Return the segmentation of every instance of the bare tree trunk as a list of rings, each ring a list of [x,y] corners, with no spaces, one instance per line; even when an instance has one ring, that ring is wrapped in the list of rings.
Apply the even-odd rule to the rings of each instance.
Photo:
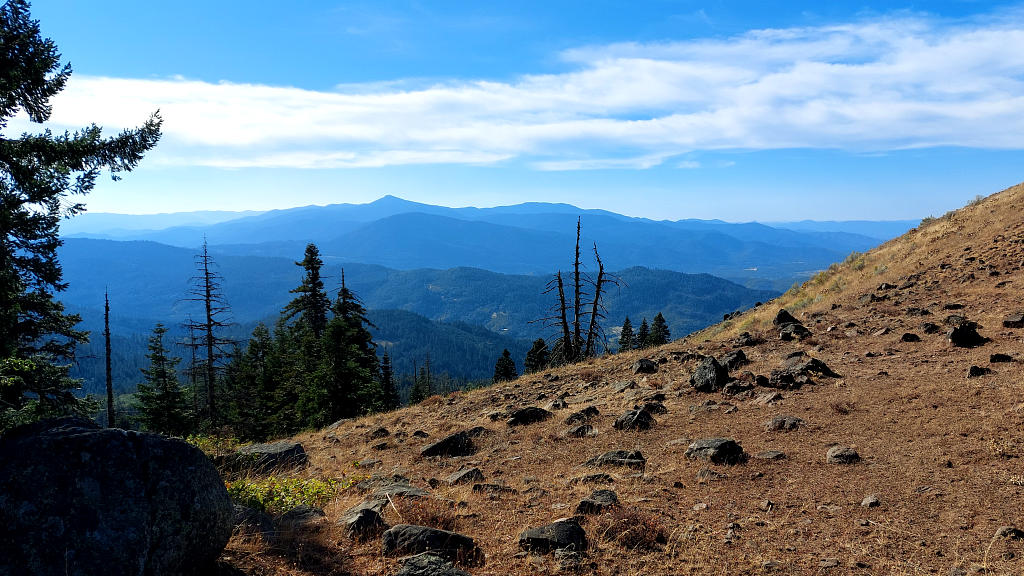
[[[590,324],[588,330],[584,357],[589,357],[594,354],[598,328],[598,320],[601,316],[600,308],[600,304],[604,280],[604,268],[595,244],[594,249],[595,258],[598,264],[598,272],[590,316]]]
[[[572,362],[574,357],[572,334],[569,327],[567,316],[568,309],[566,304],[563,281],[560,271],[556,274],[559,303],[559,307],[558,312],[560,317],[560,321],[562,333],[562,347],[564,360],[567,362]]]
[[[114,402],[112,379],[111,344],[110,322],[109,321],[110,314],[109,295],[105,289],[104,318],[105,363],[107,414],[107,427],[112,429],[115,425]]]
[[[574,353],[571,361],[577,361],[580,359],[579,354],[582,342],[581,329],[582,286],[580,268],[580,242],[581,220],[582,219],[578,218],[574,263],[574,278],[573,337],[572,348]]]

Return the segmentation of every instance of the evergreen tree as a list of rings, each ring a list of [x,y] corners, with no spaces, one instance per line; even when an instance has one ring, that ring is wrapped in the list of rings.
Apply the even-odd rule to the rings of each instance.
[[[126,130],[111,138],[103,138],[101,128],[93,125],[75,132],[55,135],[49,131],[12,138],[0,131],[0,428],[44,416],[91,410],[93,405],[73,396],[79,383],[68,376],[76,344],[87,341],[87,334],[75,328],[80,317],[67,313],[54,294],[66,289],[56,252],[61,243],[58,233],[60,219],[84,212],[84,205],[67,197],[88,194],[102,171],[107,168],[116,181],[118,173],[132,170],[159,140],[161,120],[155,113],[140,129]],[[71,73],[70,65],[60,65],[60,55],[54,42],[41,36],[38,22],[31,19],[28,1],[10,0],[0,6],[0,130],[21,110],[32,123],[44,123],[51,115],[50,99],[63,90]]]
[[[381,407],[381,411],[390,411],[399,408],[401,404],[393,373],[390,355],[386,350],[380,362],[380,384],[382,395],[383,403]]]
[[[543,338],[538,338],[533,344],[530,350],[528,351],[524,361],[524,373],[532,373],[543,369],[548,365],[549,355],[549,350],[545,341]]]
[[[655,317],[650,328],[650,332],[648,338],[648,346],[658,346],[666,344],[670,341],[670,332],[665,319],[660,311]]]
[[[620,334],[618,351],[620,352],[632,350],[634,347],[634,336],[631,322],[627,315],[623,323]]]
[[[430,367],[430,360],[428,356],[424,366],[420,367],[414,378],[414,382],[410,392],[409,401],[409,405],[418,404],[433,394]]]
[[[163,338],[167,331],[164,325],[157,323],[149,340],[147,357],[149,361],[149,367],[142,370],[146,380],[139,384],[136,397],[139,407],[140,420],[148,430],[168,435],[182,435],[189,430],[188,404],[184,391],[178,382],[176,367],[181,358],[169,356],[163,342]]]
[[[221,334],[234,323],[230,321],[230,309],[222,291],[223,278],[215,269],[215,264],[208,250],[205,237],[200,252],[194,257],[197,273],[191,280],[192,286],[189,291],[188,300],[202,305],[203,313],[200,321],[193,321],[190,315],[185,325],[191,336],[186,344],[193,347],[189,370],[191,389],[195,393],[199,375],[203,381],[203,398],[193,398],[194,403],[201,409],[202,419],[213,428],[223,420],[217,398],[218,378],[224,367],[222,362],[238,344]],[[196,364],[197,350],[202,356],[201,366]]]
[[[646,318],[643,318],[642,323],[636,335],[635,344],[635,349],[641,349],[649,347],[650,334],[649,327]]]
[[[275,397],[278,378],[273,369],[274,344],[269,331],[265,325],[260,322],[254,330],[245,351],[234,356],[225,375],[225,386],[230,402],[229,418],[228,422],[239,437],[247,440],[264,441],[273,434],[272,421],[277,409]]]
[[[286,320],[292,320],[295,316],[299,317],[298,323],[304,328],[309,330],[315,338],[321,338],[327,324],[327,314],[330,307],[330,301],[325,291],[321,275],[321,271],[323,264],[318,248],[315,244],[311,243],[306,246],[303,260],[294,263],[304,269],[304,275],[300,286],[290,291],[297,296],[285,307],[284,314]]]
[[[514,360],[511,358],[511,354],[508,349],[504,349],[502,355],[496,362],[494,371],[493,380],[494,383],[515,380],[518,376]]]
[[[365,308],[359,299],[346,285],[344,271],[342,270],[340,290],[332,307],[333,317],[329,323],[326,338],[327,360],[330,366],[331,389],[328,394],[332,407],[330,414],[331,421],[341,418],[354,416],[364,412],[381,411],[386,403],[379,376],[379,361],[369,328],[373,326],[368,320]]]
[[[104,300],[104,331],[105,369],[106,397],[106,405],[107,427],[112,429],[115,424],[113,384],[110,321],[110,315],[109,294],[105,289]]]

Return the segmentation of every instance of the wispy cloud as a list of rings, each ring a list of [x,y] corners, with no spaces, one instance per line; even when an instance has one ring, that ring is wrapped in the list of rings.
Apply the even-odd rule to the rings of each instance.
[[[959,146],[998,149],[1024,149],[1024,20],[1019,12],[958,22],[911,16],[890,17],[830,26],[749,31],[737,37],[651,44],[621,44],[577,48],[561,55],[574,69],[564,73],[525,76],[511,82],[456,80],[423,86],[420,82],[342,85],[329,92],[288,87],[206,82],[184,79],[133,79],[75,76],[55,102],[52,125],[76,127],[92,121],[111,129],[136,125],[156,108],[165,116],[165,138],[159,158],[166,163],[228,167],[273,166],[328,168],[430,163],[491,163],[518,159],[539,170],[646,169],[694,151],[824,148],[871,152],[920,147]],[[684,159],[677,167],[697,167]]]

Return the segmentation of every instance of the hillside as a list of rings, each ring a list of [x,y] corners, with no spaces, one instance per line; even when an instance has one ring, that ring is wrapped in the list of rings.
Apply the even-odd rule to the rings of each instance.
[[[607,357],[486,389],[429,400],[420,406],[343,423],[333,429],[298,436],[312,459],[300,476],[378,475],[377,486],[398,474],[429,494],[418,501],[395,497],[384,512],[386,522],[442,525],[474,538],[485,557],[481,564],[463,566],[471,574],[593,573],[598,574],[1021,574],[1024,533],[1006,527],[1024,528],[1024,393],[1019,362],[1024,360],[1024,320],[1010,317],[1024,312],[1024,185],[1019,185],[916,228],[899,238],[822,273],[774,301],[656,350]],[[326,508],[327,520],[296,540],[309,543],[306,557],[233,540],[224,557],[248,573],[326,574],[333,564],[357,574],[395,574],[398,559],[381,553],[381,540],[351,541],[334,522],[369,495],[352,486]],[[615,490],[620,504],[613,511],[581,518],[589,545],[585,555],[526,555],[516,545],[521,532],[569,516],[596,487]],[[719,357],[741,348],[750,362],[731,371],[730,393],[698,391],[688,382],[704,355]],[[685,454],[695,438],[735,438],[750,459],[731,465],[690,459]],[[424,457],[419,453],[425,444],[478,425],[473,454],[460,457]],[[655,413],[653,429],[641,432],[615,430],[612,422],[639,403],[661,401],[667,413]],[[512,427],[504,421],[514,409],[550,404],[556,398],[568,404],[546,422]],[[612,450],[641,451],[643,467],[586,466],[588,460]],[[566,416],[589,406],[597,408],[591,436],[567,438]],[[792,313],[809,332],[805,340],[782,340],[773,320],[782,308]],[[985,341],[973,347],[953,347],[945,332],[972,320]],[[446,479],[462,467],[478,467],[484,480],[450,486]],[[860,458],[839,452],[849,463],[829,463],[825,454],[835,447],[850,447]],[[634,374],[633,365],[643,357],[655,361],[656,373]]]

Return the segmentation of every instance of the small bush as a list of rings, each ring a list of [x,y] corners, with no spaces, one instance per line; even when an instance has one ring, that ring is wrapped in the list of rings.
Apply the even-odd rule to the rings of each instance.
[[[237,438],[203,434],[192,434],[183,439],[188,443],[198,448],[210,457],[222,456],[236,452],[240,448],[251,443],[239,441]]]
[[[281,514],[303,505],[322,508],[340,492],[352,486],[362,479],[354,477],[342,479],[319,479],[281,478],[271,476],[263,479],[241,480],[225,483],[229,494],[234,501],[249,507],[275,514]]]
[[[667,542],[667,532],[663,524],[655,515],[639,510],[622,507],[615,507],[603,514],[596,521],[596,533],[601,535],[604,539],[612,541],[629,550],[642,550],[646,551],[657,550]]]

